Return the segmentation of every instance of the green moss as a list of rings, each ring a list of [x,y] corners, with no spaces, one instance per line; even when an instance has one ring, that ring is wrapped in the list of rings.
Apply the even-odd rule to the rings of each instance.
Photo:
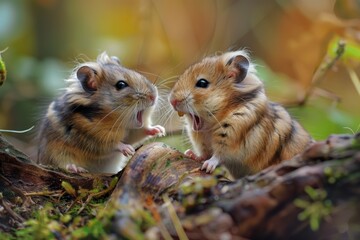
[[[16,238],[9,233],[4,232],[0,231],[0,239],[7,240],[15,240]]]
[[[170,167],[171,163],[171,160],[169,159],[167,159],[165,167],[167,168]]]
[[[298,215],[298,219],[302,221],[309,221],[310,228],[314,231],[318,231],[321,221],[323,220],[331,214],[332,210],[332,203],[327,197],[327,192],[322,189],[315,189],[309,186],[304,189],[308,196],[308,199],[301,199],[299,198],[294,200],[294,205],[304,210]]]
[[[151,170],[153,171],[156,167],[157,166],[157,162],[153,162],[151,166]]]
[[[324,175],[326,176],[327,180],[328,183],[333,184],[337,183],[339,180],[343,179],[346,175],[346,174],[343,170],[338,168],[326,167],[324,170]]]
[[[62,231],[62,226],[56,220],[57,217],[51,213],[54,209],[51,204],[46,204],[43,209],[39,210],[36,214],[34,219],[27,220],[24,224],[26,227],[15,232],[17,239],[40,239],[38,240],[47,239],[55,239],[55,233]]]
[[[45,197],[40,203],[34,205],[34,211],[28,215],[32,217],[25,222],[23,228],[16,230],[13,235],[7,234],[0,235],[0,239],[24,239],[28,240],[37,239],[80,239],[84,238],[89,239],[104,239],[108,238],[106,229],[110,226],[111,219],[118,208],[114,204],[108,203],[106,210],[104,203],[107,199],[103,197],[117,185],[118,178],[114,177],[107,187],[103,181],[94,181],[93,189],[77,189],[65,182],[61,182],[64,189],[66,201],[55,201],[51,200],[52,204],[43,202],[50,200]]]

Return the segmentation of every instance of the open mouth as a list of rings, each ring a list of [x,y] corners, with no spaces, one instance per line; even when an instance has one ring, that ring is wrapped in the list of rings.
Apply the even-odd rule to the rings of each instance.
[[[192,125],[193,131],[200,131],[203,127],[204,123],[200,117],[196,115],[190,113],[186,113],[191,117],[192,121]],[[185,113],[180,111],[179,111],[178,112],[179,117],[181,117],[186,114]]]
[[[194,131],[198,131],[202,129],[201,128],[203,127],[203,122],[200,117],[199,117],[195,115],[190,114],[192,121],[192,126]]]
[[[138,127],[142,127],[143,123],[143,111],[139,111],[136,116],[136,126]]]

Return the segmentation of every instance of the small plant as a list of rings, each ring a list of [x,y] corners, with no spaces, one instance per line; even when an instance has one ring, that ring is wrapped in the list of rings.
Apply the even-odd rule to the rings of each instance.
[[[327,178],[328,183],[333,184],[334,184],[338,181],[345,177],[346,177],[346,175],[342,169],[336,168],[327,167],[324,169],[324,173]]]
[[[54,209],[51,204],[47,204],[47,205],[36,213],[35,218],[29,220],[25,222],[25,228],[17,231],[16,235],[18,239],[40,239],[38,240],[47,239],[55,239],[55,234],[61,231],[62,227],[52,216],[52,212]]]
[[[5,49],[0,51],[0,86],[4,83],[6,79],[6,75],[7,73],[5,63],[2,59],[1,54],[5,52],[8,48]]]
[[[320,225],[321,221],[330,215],[332,211],[332,203],[327,197],[327,192],[322,189],[315,189],[310,186],[305,187],[305,191],[308,195],[310,199],[308,200],[300,199],[296,199],[293,204],[299,208],[305,209],[298,215],[298,219],[302,221],[309,220],[310,228],[314,231],[318,230]]]

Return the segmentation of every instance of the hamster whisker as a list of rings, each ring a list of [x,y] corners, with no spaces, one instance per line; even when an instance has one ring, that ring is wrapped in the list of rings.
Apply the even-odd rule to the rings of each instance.
[[[175,111],[173,111],[170,107],[168,108],[161,109],[164,111],[158,111],[162,114],[158,114],[158,116],[160,116],[158,120],[159,120],[159,123],[166,126],[169,122],[170,123],[172,122],[170,121],[172,117],[175,113]]]
[[[107,132],[106,136],[104,136],[104,144],[107,144],[109,140],[110,135],[114,133],[113,130],[116,125],[117,125],[115,133],[116,132],[119,130],[119,126],[122,126],[124,120],[124,116],[130,115],[129,114],[130,111],[130,114],[133,109],[133,107],[128,107],[130,108],[125,108],[121,113],[116,120],[112,125],[110,131]],[[120,119],[120,123],[119,121]]]
[[[179,77],[177,74],[176,76],[172,76],[168,78],[164,79],[159,78],[155,80],[154,84],[158,87],[160,86],[164,86],[166,84],[175,82],[178,78]],[[160,81],[157,80],[160,79]]]
[[[108,113],[102,118],[98,121],[94,127],[96,127],[100,122],[101,124],[101,120],[102,121],[111,114],[118,110],[120,108],[124,106],[120,105],[119,106],[112,110]]]
[[[117,126],[116,128],[116,132],[118,132],[120,128],[122,128],[123,125],[127,123],[124,123],[124,122],[127,116],[128,118],[129,114],[130,116],[133,111],[134,113],[135,107],[133,106],[130,107],[131,111],[127,112],[125,112],[125,117],[122,118],[120,122]],[[117,120],[118,122],[119,117]],[[115,126],[115,125],[116,124],[112,125]],[[128,121],[129,122],[132,120]]]
[[[206,110],[209,115],[210,113],[210,116],[214,119],[221,129],[223,129],[223,127],[219,120],[217,118],[213,113],[213,112],[209,110],[209,109],[205,107],[205,111]]]

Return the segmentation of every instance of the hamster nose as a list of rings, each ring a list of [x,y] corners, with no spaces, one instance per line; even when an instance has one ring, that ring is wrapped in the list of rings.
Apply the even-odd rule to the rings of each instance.
[[[147,98],[147,100],[151,103],[149,104],[154,105],[156,100],[156,96],[152,95],[148,95]]]
[[[149,99],[153,102],[155,101],[156,97],[157,96],[149,95]]]
[[[177,99],[171,99],[170,102],[171,104],[174,108],[175,110],[179,102]]]

